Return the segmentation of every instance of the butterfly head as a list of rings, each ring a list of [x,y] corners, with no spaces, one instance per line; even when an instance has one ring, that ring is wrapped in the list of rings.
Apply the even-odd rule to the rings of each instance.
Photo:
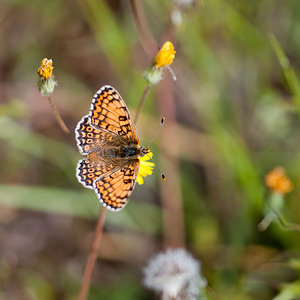
[[[141,146],[140,150],[141,148],[141,152],[140,156],[142,157],[150,152],[150,149],[142,146]]]

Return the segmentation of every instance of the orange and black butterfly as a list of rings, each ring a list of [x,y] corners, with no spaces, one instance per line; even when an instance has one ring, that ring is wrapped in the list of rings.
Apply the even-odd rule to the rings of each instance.
[[[106,85],[97,91],[92,101],[89,114],[83,117],[76,127],[75,131],[77,144],[80,152],[88,157],[79,161],[77,167],[77,180],[87,188],[94,189],[100,202],[109,209],[114,211],[118,211],[124,208],[134,188],[139,169],[140,162],[139,158],[150,152],[149,149],[139,146],[139,140],[135,126],[125,103],[119,94],[113,87]]]

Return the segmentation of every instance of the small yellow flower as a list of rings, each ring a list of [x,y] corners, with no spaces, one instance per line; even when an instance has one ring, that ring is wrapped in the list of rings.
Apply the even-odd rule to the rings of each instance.
[[[41,66],[38,68],[37,73],[43,80],[48,80],[51,76],[52,78],[53,68],[53,63],[52,59],[50,59],[44,58],[41,63]]]
[[[173,61],[174,60],[176,51],[175,52],[173,44],[169,41],[168,41],[163,44],[163,45],[156,56],[152,64],[158,68],[160,68],[165,67],[171,64]]]
[[[163,69],[164,68],[166,67],[170,72],[172,76],[174,81],[176,80],[176,77],[173,71],[169,66],[173,61],[175,57],[176,52],[173,45],[170,41],[166,41],[163,45],[154,59],[152,64],[150,68],[148,68],[144,74],[145,79],[152,85],[156,84],[162,79]]]
[[[41,63],[41,66],[38,68],[37,73],[40,77],[38,83],[39,89],[42,95],[48,97],[52,94],[54,90],[57,85],[57,83],[54,78],[53,71],[53,63],[52,59],[50,59],[44,58]]]
[[[285,170],[281,167],[276,167],[268,173],[265,177],[265,183],[268,188],[272,191],[280,194],[283,195],[288,193],[292,191],[293,185],[291,181],[285,173]]]
[[[150,152],[148,154],[144,156],[139,158],[140,162],[140,165],[138,174],[136,182],[141,185],[144,183],[143,177],[146,177],[147,175],[151,175],[153,170],[154,165],[155,164],[146,160],[149,160],[149,157],[152,158],[153,154],[154,153]]]

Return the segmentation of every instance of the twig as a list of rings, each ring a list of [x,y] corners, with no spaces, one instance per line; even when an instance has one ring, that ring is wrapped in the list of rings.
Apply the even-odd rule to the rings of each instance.
[[[179,174],[179,167],[178,154],[179,156],[178,137],[174,97],[171,90],[172,82],[167,76],[161,84],[159,89],[158,104],[161,114],[165,116],[167,121],[161,143],[162,150],[171,157],[169,161],[162,160],[163,168],[168,172],[168,179],[162,183],[161,192],[163,211],[164,237],[165,247],[172,247],[184,246],[184,228],[182,204]],[[155,57],[158,47],[149,27],[141,2],[136,0],[130,0],[130,3],[133,17],[138,33],[140,41],[145,51],[151,58]],[[168,41],[175,31],[166,28],[165,33],[161,35]],[[137,119],[145,97],[148,92],[146,88],[139,105],[136,115],[135,120]]]
[[[152,60],[153,56],[154,57],[158,49],[158,45],[152,34],[145,16],[144,11],[142,7],[141,1],[134,0],[130,0],[130,5],[133,17],[134,23],[135,23],[139,38],[144,49],[144,50]]]
[[[134,123],[136,124],[141,110],[144,103],[146,97],[149,92],[150,88],[150,85],[147,85],[141,97],[136,113],[134,119]]]
[[[86,300],[88,293],[92,276],[94,270],[95,262],[97,257],[100,244],[103,233],[103,229],[105,220],[106,212],[107,211],[105,207],[102,207],[99,214],[98,221],[93,240],[92,245],[92,246],[88,259],[85,269],[82,281],[81,289],[78,298],[78,300]]]
[[[66,134],[71,135],[70,131],[64,122],[57,109],[56,108],[56,107],[50,96],[48,97],[47,98],[49,103],[52,111],[57,121],[61,128]]]

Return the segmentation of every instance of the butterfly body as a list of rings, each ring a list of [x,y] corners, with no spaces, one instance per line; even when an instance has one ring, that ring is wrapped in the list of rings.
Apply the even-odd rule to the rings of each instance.
[[[141,157],[150,152],[148,148],[132,145],[129,146],[117,147],[109,147],[100,149],[91,153],[87,155],[87,158],[96,163],[100,162],[104,163],[108,165],[110,163],[114,164],[116,166],[125,164],[129,161],[135,160],[135,163],[140,163],[137,160]]]
[[[116,211],[121,210],[126,205],[135,185],[140,163],[139,159],[149,152],[149,149],[139,146],[139,139],[136,132],[135,126],[125,103],[116,90],[110,86],[103,86],[95,95],[92,102],[89,115],[84,116],[78,124],[75,130],[77,144],[81,154],[86,155],[86,159],[80,160],[77,166],[77,180],[86,187],[95,190],[100,202],[109,209]]]

